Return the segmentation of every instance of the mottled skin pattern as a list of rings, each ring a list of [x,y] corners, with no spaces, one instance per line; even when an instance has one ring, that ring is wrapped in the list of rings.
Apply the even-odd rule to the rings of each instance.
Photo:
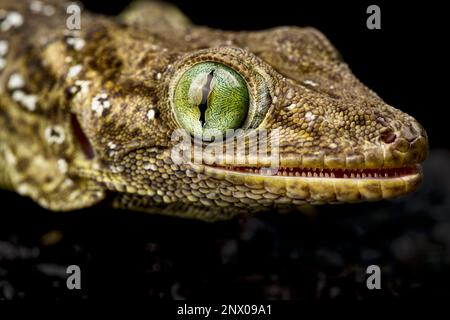
[[[182,14],[170,6],[155,3],[137,4],[115,19],[83,13],[81,30],[77,32],[66,30],[66,4],[59,1],[32,1],[2,0],[0,7],[0,67],[0,185],[33,199],[42,206],[55,211],[73,210],[100,203],[116,207],[209,220],[222,220],[238,214],[272,209],[276,206],[367,201],[396,197],[414,190],[421,180],[420,163],[425,159],[428,147],[425,131],[412,117],[386,104],[373,92],[357,80],[324,35],[312,28],[283,27],[257,32],[226,32],[192,25]],[[263,175],[259,172],[214,166],[184,164],[180,166],[173,164],[170,156],[172,131],[180,127],[175,118],[171,99],[175,80],[183,70],[201,61],[220,62],[236,70],[247,82],[251,99],[263,118],[259,128],[280,130],[280,159],[282,168],[276,176]],[[268,89],[268,110],[258,110],[263,99],[259,91],[261,85]],[[83,141],[77,122],[88,140]],[[253,168],[264,165],[263,160]]]

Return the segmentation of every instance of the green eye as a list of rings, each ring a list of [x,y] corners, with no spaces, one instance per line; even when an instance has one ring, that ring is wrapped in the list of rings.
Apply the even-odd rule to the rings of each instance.
[[[201,136],[207,131],[219,132],[223,134],[229,129],[236,129],[242,127],[247,117],[249,106],[249,94],[247,85],[242,76],[232,69],[220,63],[208,62],[195,65],[184,73],[179,80],[175,88],[174,95],[174,103],[175,113],[180,124],[190,133],[197,136]]]

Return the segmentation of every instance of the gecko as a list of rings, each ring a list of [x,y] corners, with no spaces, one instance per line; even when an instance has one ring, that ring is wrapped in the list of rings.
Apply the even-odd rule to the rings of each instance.
[[[2,0],[0,4],[0,187],[33,199],[41,206],[53,211],[72,211],[96,205],[212,221],[224,220],[235,216],[286,207],[298,208],[304,205],[348,203],[389,199],[407,194],[417,189],[423,177],[421,166],[428,154],[428,139],[424,128],[411,116],[389,105],[356,78],[335,48],[321,32],[311,27],[280,27],[259,31],[223,31],[195,25],[174,6],[159,2],[134,2],[118,16],[109,17],[82,11],[80,30],[67,28],[67,2],[53,0]],[[187,160],[179,163],[173,160],[172,151],[176,143],[171,137],[176,130],[184,130],[193,138],[208,128],[220,131],[243,129],[244,135],[260,129],[278,133],[278,168],[276,172],[265,171],[266,159],[262,158],[251,164],[221,158],[202,163]],[[199,148],[206,148],[209,141],[202,141]],[[249,143],[245,138],[241,143],[245,148]]]

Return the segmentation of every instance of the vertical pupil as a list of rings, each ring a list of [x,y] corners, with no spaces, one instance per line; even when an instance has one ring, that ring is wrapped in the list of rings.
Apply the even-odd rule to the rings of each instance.
[[[207,107],[207,103],[208,97],[211,91],[211,87],[210,89],[212,79],[213,79],[214,74],[214,70],[213,70],[207,75],[207,80],[205,84],[202,89],[202,99],[200,105],[198,106],[200,111],[200,118],[199,120],[202,126],[204,125],[205,121],[205,115]]]

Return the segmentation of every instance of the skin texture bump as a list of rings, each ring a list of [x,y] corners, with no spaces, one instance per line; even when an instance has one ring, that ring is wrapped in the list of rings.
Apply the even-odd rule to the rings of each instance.
[[[227,32],[194,25],[173,6],[157,2],[136,3],[120,16],[112,19],[83,12],[81,30],[66,29],[66,4],[59,1],[44,1],[47,10],[38,10],[32,1],[15,1],[5,0],[0,6],[0,186],[30,197],[49,210],[66,211],[101,204],[122,208],[214,221],[282,206],[296,207],[306,204],[337,203],[380,200],[401,196],[416,189],[422,178],[420,164],[427,156],[428,144],[426,132],[414,118],[387,104],[356,78],[324,35],[312,28],[282,27],[256,32]],[[170,139],[176,129],[185,129],[192,134],[204,128],[263,130],[279,132],[279,171],[273,176],[262,170],[266,164],[264,158],[253,164],[211,161],[207,164],[174,163],[170,155],[175,142]]]

